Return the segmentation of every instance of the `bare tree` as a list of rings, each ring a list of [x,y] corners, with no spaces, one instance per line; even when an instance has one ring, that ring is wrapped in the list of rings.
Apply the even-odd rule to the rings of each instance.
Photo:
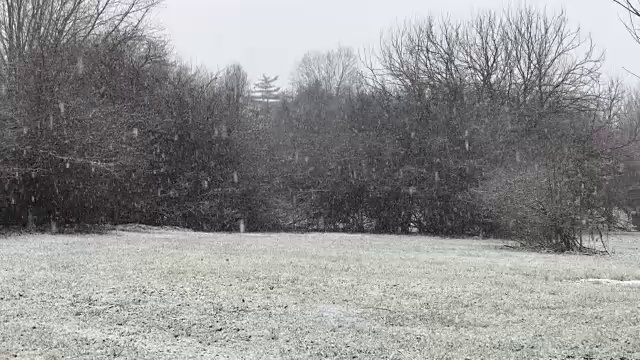
[[[229,96],[229,101],[234,104],[241,102],[244,99],[248,98],[250,91],[250,84],[247,73],[240,64],[232,64],[224,69],[222,76],[222,81],[220,82],[223,87],[223,91]]]
[[[606,199],[602,194],[604,175],[611,163],[603,153],[594,148],[593,138],[598,129],[605,128],[618,133],[621,92],[617,84],[606,85],[601,78],[602,53],[597,51],[589,36],[571,27],[564,13],[548,13],[524,7],[507,10],[500,14],[484,12],[467,22],[456,23],[446,18],[438,21],[433,18],[405,22],[381,38],[379,50],[366,60],[370,83],[379,94],[386,94],[384,103],[393,104],[387,115],[398,118],[398,128],[406,130],[397,135],[404,139],[408,161],[422,174],[436,174],[413,180],[423,186],[417,193],[456,193],[456,197],[462,197],[473,182],[473,169],[479,166],[486,175],[476,178],[482,183],[497,177],[508,177],[507,184],[516,184],[517,192],[499,186],[506,208],[501,210],[499,221],[508,229],[510,219],[524,226],[511,234],[543,246],[567,250],[581,247],[576,238],[583,219],[589,226],[600,227],[608,224],[600,215],[606,214]],[[592,190],[589,196],[580,195],[581,183]],[[497,211],[501,207],[489,200],[485,204]],[[455,177],[461,167],[466,169],[466,177]],[[448,178],[446,186],[433,179]],[[510,198],[511,194],[523,194],[522,198]],[[452,208],[449,218],[458,216]],[[544,187],[533,186],[544,182]]]
[[[159,4],[161,0],[1,0],[0,5],[0,46],[1,58],[5,67],[10,66],[32,49],[46,47],[50,49],[56,49],[70,42],[83,42],[94,36],[108,37],[120,30],[138,28],[143,25],[146,18],[150,11]]]
[[[336,49],[324,53],[318,52],[310,52],[305,54],[294,72],[292,82],[296,88],[300,89],[318,85],[326,91],[336,96],[339,96],[360,86],[362,78],[359,65],[359,60],[357,54],[350,48],[340,46]]]
[[[137,46],[144,45],[137,39],[145,37],[140,34],[146,25],[145,21],[149,13],[162,0],[1,0],[0,5],[0,73],[4,100],[11,105],[10,118],[17,122],[17,128],[25,128],[29,126],[24,109],[44,111],[41,115],[45,117],[55,117],[51,112],[59,106],[64,89],[63,82],[69,82],[80,73],[89,62],[84,60],[82,48],[90,45],[101,46],[109,44],[111,50],[121,47],[127,42],[136,42]],[[25,91],[36,90],[33,86],[31,90],[26,88],[35,82],[40,88],[40,103],[47,99],[48,104],[33,104],[19,107],[20,102],[26,102]],[[145,66],[154,52],[149,47],[146,59],[140,66]],[[33,81],[26,80],[31,77]]]
[[[639,95],[637,90],[628,95],[627,102],[623,108],[623,115],[619,124],[619,129],[624,133],[623,138],[627,141],[623,141],[623,145],[617,148],[622,148],[628,145],[632,145],[628,155],[634,157],[639,154],[637,142],[639,134],[640,120]],[[640,44],[640,28],[637,23],[640,18],[640,1],[622,0],[613,0],[613,2],[623,8],[628,13],[628,20],[624,24],[630,34],[636,43]],[[625,70],[639,79],[639,75],[625,69]],[[621,136],[618,136],[618,143]]]
[[[625,24],[626,28],[636,42],[640,44],[640,27],[638,27],[637,22],[640,17],[640,1],[622,0],[613,0],[613,2],[623,8],[628,14],[628,20]]]
[[[80,194],[72,191],[73,181],[89,182],[94,171],[122,178],[127,171],[121,171],[141,162],[142,158],[137,148],[140,115],[133,106],[124,106],[123,97],[129,97],[126,102],[132,103],[136,96],[135,88],[142,73],[160,57],[165,57],[165,44],[150,38],[145,19],[160,0],[1,0],[0,6],[0,85],[4,90],[1,95],[4,113],[3,136],[14,140],[10,152],[3,151],[2,158],[3,165],[16,168],[15,174],[29,173],[31,180],[16,184],[23,192],[32,194],[33,200],[27,202],[30,211],[36,199],[50,212],[51,220],[61,215],[60,210],[73,208],[69,193]],[[123,76],[127,77],[125,83],[117,79]],[[70,178],[73,172],[79,179]],[[66,218],[77,218],[77,213]]]

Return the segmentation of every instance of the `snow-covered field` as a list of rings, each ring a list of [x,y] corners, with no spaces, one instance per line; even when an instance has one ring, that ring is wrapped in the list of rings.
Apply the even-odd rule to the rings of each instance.
[[[410,237],[326,234],[295,235],[291,234],[248,235],[146,230],[142,232],[120,231],[105,235],[73,236],[28,235],[0,239],[0,358],[33,359],[318,359],[322,358],[373,359],[640,359],[640,287],[624,285],[627,280],[640,280],[640,239],[634,234],[622,234],[610,241],[615,253],[611,257],[541,254],[503,249],[498,242]],[[582,279],[609,279],[617,281],[586,281]]]

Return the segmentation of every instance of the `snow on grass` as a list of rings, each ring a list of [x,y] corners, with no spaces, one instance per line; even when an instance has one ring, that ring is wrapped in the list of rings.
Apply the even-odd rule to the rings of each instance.
[[[640,359],[640,287],[616,286],[580,281],[584,279],[640,280],[640,241],[633,235],[622,235],[611,241],[616,253],[612,256],[555,255],[504,250],[498,242],[411,237],[323,234],[296,235],[292,234],[208,234],[179,231],[119,232],[98,236],[65,236],[31,235],[0,239],[0,356],[37,359],[79,358],[168,359],[309,359],[334,358],[391,359],[539,359],[589,358],[594,359]]]
[[[640,280],[629,280],[625,281],[608,279],[584,279],[581,281],[592,282],[592,283],[605,284],[620,285],[627,286],[633,286],[640,287]]]

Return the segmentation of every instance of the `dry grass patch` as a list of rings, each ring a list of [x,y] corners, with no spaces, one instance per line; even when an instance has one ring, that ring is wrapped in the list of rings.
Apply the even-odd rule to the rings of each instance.
[[[160,231],[148,233],[120,232],[102,236],[25,236],[0,239],[0,353],[24,358],[41,359],[83,358],[192,359],[224,358],[233,359],[317,359],[321,358],[404,359],[640,359],[640,288],[579,281],[588,278],[640,280],[640,242],[633,234],[624,234],[611,241],[616,253],[612,257],[541,254],[501,249],[499,242],[406,237],[317,234],[305,235],[282,234],[259,236]]]

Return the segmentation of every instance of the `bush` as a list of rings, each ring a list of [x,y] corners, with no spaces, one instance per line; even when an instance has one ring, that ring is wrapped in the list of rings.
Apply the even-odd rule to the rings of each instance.
[[[575,156],[558,161],[551,161],[544,165],[530,166],[522,169],[496,170],[476,191],[485,206],[496,214],[499,235],[514,240],[527,247],[557,251],[585,251],[589,246],[585,245],[583,234],[588,234],[591,240],[602,240],[602,235],[613,226],[612,209],[608,207],[603,178],[598,172],[601,163],[593,159],[586,161]]]

